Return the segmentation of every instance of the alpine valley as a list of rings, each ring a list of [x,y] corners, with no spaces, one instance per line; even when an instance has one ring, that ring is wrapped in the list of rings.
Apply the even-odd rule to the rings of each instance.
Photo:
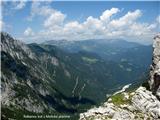
[[[109,40],[105,39],[87,40],[80,41],[58,40],[52,40],[39,44],[35,43],[27,44],[17,40],[7,33],[1,31],[1,96],[2,118],[3,120],[12,119],[20,120],[25,119],[23,115],[28,115],[35,117],[34,115],[64,115],[64,119],[79,119],[79,114],[85,112],[94,106],[98,106],[107,99],[110,95],[123,88],[123,86],[130,84],[128,91],[133,90],[148,80],[149,69],[152,62],[152,45],[143,45],[123,40]]]

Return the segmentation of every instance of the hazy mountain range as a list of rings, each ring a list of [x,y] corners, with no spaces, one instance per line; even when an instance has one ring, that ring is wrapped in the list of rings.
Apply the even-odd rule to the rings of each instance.
[[[130,82],[134,87],[144,82],[146,76],[149,69],[149,65],[151,64],[152,51],[152,47],[130,42],[126,42],[125,40],[102,40],[70,41],[62,40],[64,41],[50,41],[40,44],[32,43],[34,44],[25,44],[20,41],[13,39],[9,34],[1,32],[1,63],[2,71],[1,69],[2,92],[2,114],[3,118],[8,118],[6,117],[21,119],[23,114],[22,113],[34,114],[41,113],[68,114],[73,116],[85,111],[93,105],[97,105],[106,99],[106,94],[111,94]]]

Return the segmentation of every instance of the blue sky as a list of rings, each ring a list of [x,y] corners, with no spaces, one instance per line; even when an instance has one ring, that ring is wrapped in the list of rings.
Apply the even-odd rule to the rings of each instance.
[[[31,1],[27,2],[21,1],[15,2],[2,2],[2,15],[3,19],[1,21],[2,26],[2,30],[7,32],[19,39],[25,42],[36,42],[40,43],[46,40],[59,40],[63,39],[72,40],[98,39],[124,39],[145,44],[151,43],[154,35],[159,31],[160,16],[160,2],[114,2],[101,1],[89,2],[61,2],[63,1],[57,2],[50,1],[48,2],[37,2]]]

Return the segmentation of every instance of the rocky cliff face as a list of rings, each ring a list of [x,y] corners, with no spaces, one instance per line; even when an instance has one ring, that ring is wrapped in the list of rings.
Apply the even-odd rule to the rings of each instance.
[[[110,97],[107,102],[104,103],[104,104],[97,108],[97,107],[91,109],[84,113],[81,113],[80,116],[80,120],[91,120],[89,119],[96,120],[111,120],[109,119],[118,120],[145,120],[147,119],[152,120],[156,120],[160,119],[160,101],[157,99],[160,98],[160,35],[158,35],[154,38],[153,49],[153,62],[151,66],[150,77],[149,84],[151,91],[146,90],[146,88],[144,87],[140,87],[136,90],[131,92],[124,92],[116,94]]]
[[[67,55],[63,53],[59,55],[59,51],[54,46],[49,48],[44,48],[36,44],[30,45],[25,44],[15,39],[6,33],[1,33],[1,72],[1,97],[2,115],[2,119],[6,119],[11,118],[17,119],[17,116],[23,117],[23,112],[36,113],[53,113],[57,114],[62,113],[76,113],[76,108],[72,104],[72,100],[77,100],[74,105],[81,104],[81,100],[77,98],[73,97],[68,97],[58,89],[59,85],[63,86],[59,83],[58,83],[61,79],[66,78],[65,80],[71,80],[69,75],[66,77],[65,71],[69,74],[72,73],[65,67],[66,63],[59,59],[57,59],[62,57],[60,55]],[[65,82],[69,84],[72,82]],[[73,85],[71,88],[75,87]],[[45,46],[48,47],[50,46]],[[64,84],[66,83],[61,83]],[[84,99],[87,100],[89,99]]]
[[[150,88],[155,95],[159,98],[160,98],[160,34],[158,34],[154,39],[153,46],[153,50],[154,48],[153,53],[153,62],[151,66],[150,77],[149,83],[150,87]]]

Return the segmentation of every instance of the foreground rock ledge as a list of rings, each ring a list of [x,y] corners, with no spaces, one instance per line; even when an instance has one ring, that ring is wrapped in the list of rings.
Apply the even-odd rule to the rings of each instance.
[[[131,101],[130,103],[117,105],[113,104],[111,99],[107,99],[109,100],[101,106],[97,108],[93,108],[84,113],[81,113],[80,116],[80,120],[118,120],[147,120],[145,119],[153,120],[160,119],[160,102],[150,91],[146,90],[147,89],[143,87],[139,87],[135,92],[129,93],[124,92],[125,96],[127,96],[127,95],[131,97]],[[124,99],[127,99],[127,97],[124,97]]]

